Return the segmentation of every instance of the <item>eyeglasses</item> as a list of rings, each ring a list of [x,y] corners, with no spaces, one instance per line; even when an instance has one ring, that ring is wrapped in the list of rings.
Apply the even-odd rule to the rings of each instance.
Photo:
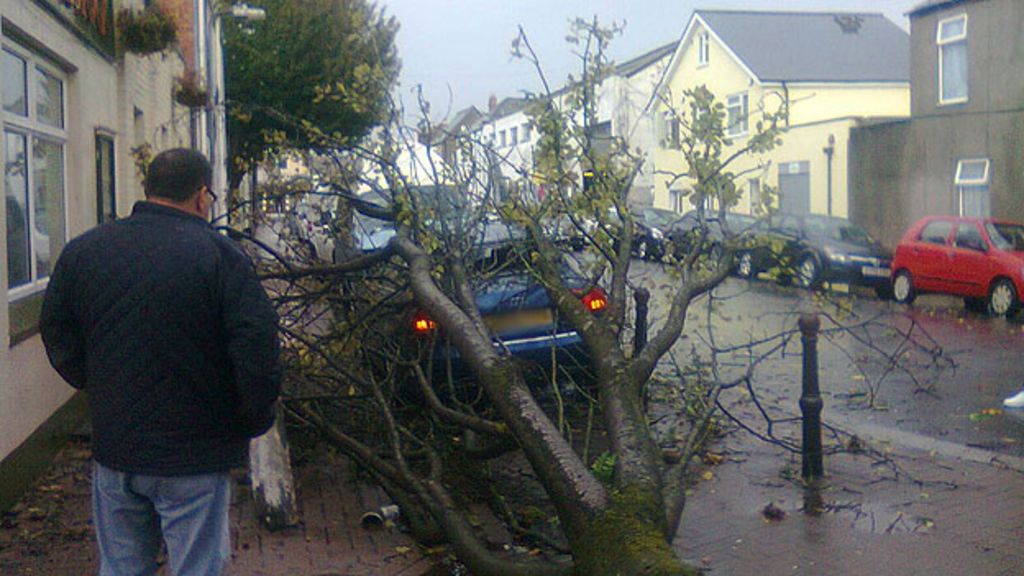
[[[219,196],[208,186],[204,186],[208,194],[209,194],[213,201],[213,203],[217,203],[219,198]]]

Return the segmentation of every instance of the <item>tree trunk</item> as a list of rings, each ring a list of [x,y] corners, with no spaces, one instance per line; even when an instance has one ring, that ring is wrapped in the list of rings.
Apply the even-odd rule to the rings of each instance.
[[[585,532],[574,539],[573,552],[575,563],[574,575],[583,576],[695,576],[701,574],[700,570],[687,565],[680,560],[666,539],[662,529],[664,513],[659,502],[648,497],[645,490],[627,489],[614,493],[610,506],[596,517]]]

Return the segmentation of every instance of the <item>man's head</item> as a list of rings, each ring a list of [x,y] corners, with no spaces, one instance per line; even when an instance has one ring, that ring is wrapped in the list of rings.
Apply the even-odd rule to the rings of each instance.
[[[152,202],[171,205],[207,219],[209,210],[215,199],[210,188],[212,181],[212,169],[208,160],[198,151],[182,148],[174,148],[160,153],[150,163],[144,183],[146,199]]]

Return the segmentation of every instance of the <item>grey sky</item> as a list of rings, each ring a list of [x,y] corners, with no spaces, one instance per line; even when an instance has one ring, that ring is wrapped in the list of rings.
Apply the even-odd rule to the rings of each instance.
[[[558,87],[574,69],[575,62],[564,40],[570,18],[597,16],[602,23],[626,21],[625,31],[611,46],[613,60],[622,61],[679,38],[694,9],[737,9],[822,12],[833,11],[881,12],[904,29],[910,29],[905,13],[922,0],[506,0],[377,0],[388,12],[401,22],[398,45],[403,64],[400,95],[408,109],[414,105],[413,87],[421,83],[431,106],[431,117],[436,120],[470,105],[485,110],[489,94],[500,97],[519,95],[523,89],[536,91],[540,85],[536,74],[526,63],[510,58],[510,45],[519,24],[523,25],[545,68],[549,81]]]

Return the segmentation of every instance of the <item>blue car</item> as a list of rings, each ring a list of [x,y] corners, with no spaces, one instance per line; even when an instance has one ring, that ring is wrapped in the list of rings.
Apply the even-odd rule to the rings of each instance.
[[[567,322],[560,318],[545,289],[525,265],[521,256],[523,242],[517,238],[513,243],[514,234],[494,233],[493,226],[485,232],[477,272],[478,280],[473,290],[476,305],[492,334],[494,346],[501,352],[524,362],[530,372],[536,371],[549,381],[554,368],[556,377],[569,376],[576,380],[587,379],[588,358],[580,336]],[[411,328],[422,344],[431,346],[432,370],[436,376],[448,369],[456,375],[462,371],[460,355],[433,321],[422,312],[416,312],[411,319]],[[578,295],[586,308],[595,314],[602,314],[608,305],[607,293],[576,270],[571,260],[565,257],[561,266],[563,282]]]

